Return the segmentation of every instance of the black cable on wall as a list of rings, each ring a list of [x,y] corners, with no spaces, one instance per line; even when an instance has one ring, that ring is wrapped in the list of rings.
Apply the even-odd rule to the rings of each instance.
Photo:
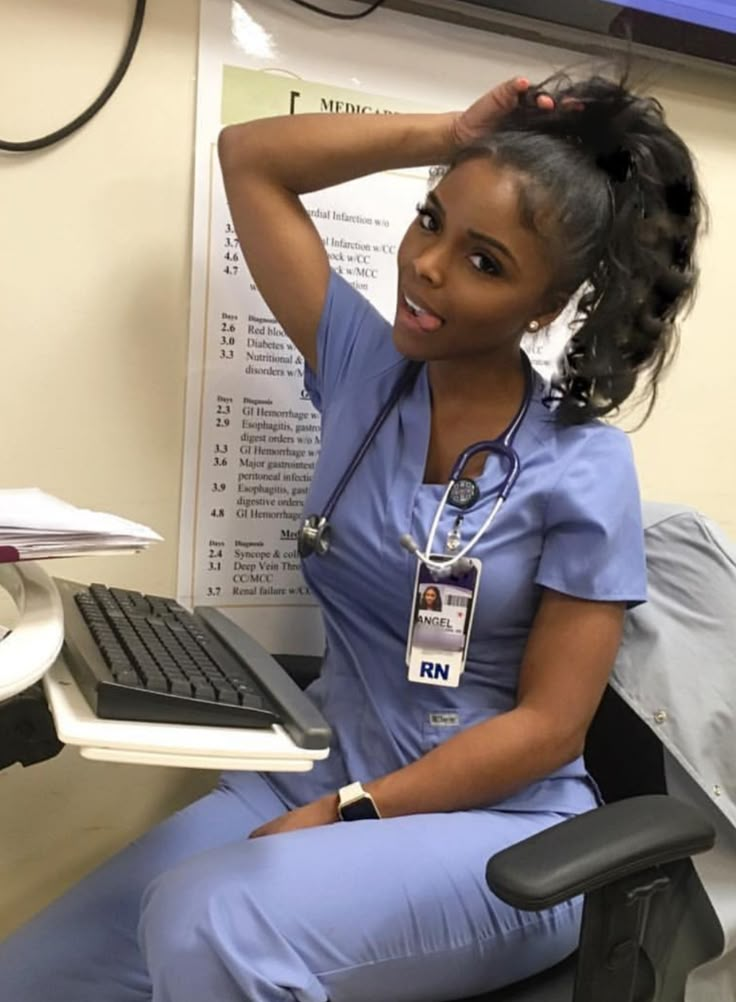
[[[327,17],[342,20],[357,20],[366,17],[383,4],[385,0],[374,0],[370,7],[358,13],[349,14],[333,12],[322,8],[305,0],[293,0],[294,3],[304,8]]]
[[[16,142],[0,140],[0,151],[18,153],[29,152],[45,148],[64,139],[83,126],[104,106],[120,84],[126,73],[136,49],[143,23],[146,5],[146,0],[136,0],[133,22],[126,45],[120,60],[109,82],[94,102],[75,119],[63,127],[47,135],[35,140]]]

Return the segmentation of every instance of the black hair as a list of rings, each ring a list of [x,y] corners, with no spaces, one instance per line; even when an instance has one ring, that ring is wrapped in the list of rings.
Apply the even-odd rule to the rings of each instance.
[[[423,610],[428,608],[438,612],[442,612],[442,599],[439,589],[434,585],[428,585],[422,593],[420,598],[418,608]],[[426,593],[431,588],[435,593],[436,597],[435,604],[431,606],[427,606]]]
[[[579,83],[559,74],[526,92],[488,140],[461,151],[449,167],[482,153],[519,172],[525,179],[520,196],[523,223],[551,237],[557,260],[554,294],[571,296],[580,286],[579,317],[553,388],[557,418],[564,424],[576,424],[612,413],[629,397],[642,375],[648,404],[644,419],[650,414],[656,398],[658,378],[677,348],[676,320],[693,296],[697,281],[694,248],[705,210],[691,153],[681,138],[667,125],[662,107],[655,98],[634,95],[624,79],[616,82],[597,76]],[[537,107],[538,95],[549,94],[556,102],[553,111]]]

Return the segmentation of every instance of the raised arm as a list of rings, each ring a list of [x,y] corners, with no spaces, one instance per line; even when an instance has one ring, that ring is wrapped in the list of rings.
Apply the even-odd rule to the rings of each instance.
[[[452,152],[452,115],[393,115],[379,116],[302,114],[254,121],[225,128],[219,138],[219,153],[230,211],[243,253],[254,280],[278,322],[312,368],[316,368],[316,334],[329,276],[329,262],[320,237],[298,196],[386,169],[443,162]]]
[[[219,156],[232,218],[246,262],[261,293],[279,323],[312,368],[316,368],[316,331],[326,292],[330,265],[320,237],[298,196],[376,172],[403,167],[445,163],[460,146],[492,128],[493,123],[513,106],[528,83],[519,80],[496,87],[463,114],[387,115],[308,114],[261,119],[224,128],[219,139]]]

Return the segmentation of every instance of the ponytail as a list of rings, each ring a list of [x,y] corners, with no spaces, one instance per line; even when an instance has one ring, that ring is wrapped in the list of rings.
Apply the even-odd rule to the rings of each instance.
[[[577,84],[560,75],[529,91],[484,149],[525,176],[522,211],[529,224],[539,226],[540,210],[544,209],[545,228],[549,219],[557,242],[557,291],[569,295],[582,286],[578,319],[553,388],[558,420],[571,425],[610,414],[628,399],[638,384],[648,402],[645,420],[654,405],[659,377],[674,354],[677,342],[676,322],[692,298],[697,284],[695,248],[704,210],[692,157],[682,139],[666,124],[663,109],[655,99],[636,96],[625,85],[597,77]],[[539,109],[536,99],[540,92],[553,96],[555,110]],[[477,148],[460,156],[478,155]]]

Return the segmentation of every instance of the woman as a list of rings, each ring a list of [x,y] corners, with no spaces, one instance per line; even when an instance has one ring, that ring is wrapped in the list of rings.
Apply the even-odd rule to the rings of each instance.
[[[331,553],[305,561],[305,575],[323,611],[328,644],[322,676],[311,691],[336,732],[331,756],[307,775],[226,774],[217,790],[144,837],[44,912],[0,949],[0,982],[13,1002],[133,1002],[260,1002],[297,999],[301,1002],[431,1002],[466,996],[527,976],[565,957],[576,945],[581,905],[576,901],[539,914],[518,913],[493,897],[483,882],[486,859],[494,852],[598,803],[580,752],[620,643],[625,607],[645,600],[645,569],[637,487],[629,445],[623,433],[595,419],[618,408],[647,373],[651,394],[671,346],[675,318],[694,287],[693,255],[701,205],[690,155],[653,101],[636,98],[622,86],[597,79],[574,85],[557,79],[542,94],[521,79],[499,86],[459,115],[297,116],[252,122],[223,130],[220,155],[230,207],[252,275],[275,316],[307,361],[306,386],[321,414],[323,446],[306,509],[318,512],[411,360],[418,365],[334,510]],[[481,566],[468,656],[455,686],[407,675],[407,634],[416,598],[416,559],[397,543],[408,532],[423,544],[455,459],[471,443],[512,433],[522,470],[499,516],[470,554]],[[398,253],[398,308],[393,326],[334,273],[299,195],[375,171],[441,162],[450,166],[411,224]],[[584,282],[583,316],[553,394],[529,370],[519,347],[523,333],[546,326]],[[477,483],[480,499],[463,512],[447,507],[437,535],[439,555],[453,531],[465,544],[484,522],[503,466],[496,455],[478,454],[463,472]],[[357,804],[363,821],[340,821],[337,790],[348,818]]]
[[[424,589],[420,599],[419,606],[419,610],[429,610],[437,612],[442,612],[442,603],[440,594],[437,587],[430,585]]]

